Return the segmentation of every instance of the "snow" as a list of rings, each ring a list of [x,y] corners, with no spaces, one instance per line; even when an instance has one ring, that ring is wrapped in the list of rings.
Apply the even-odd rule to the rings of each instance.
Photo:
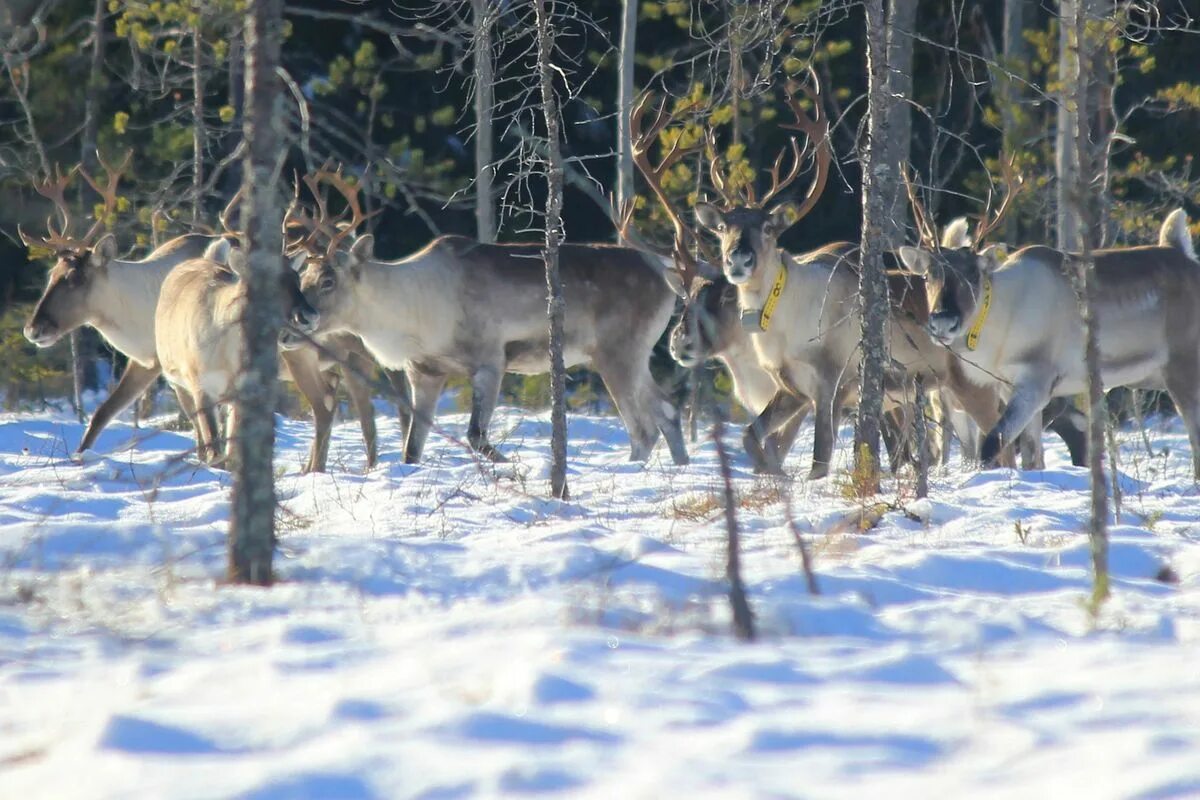
[[[613,417],[572,417],[569,502],[547,500],[547,417],[503,408],[494,424],[513,463],[482,467],[446,436],[431,436],[425,465],[402,465],[394,421],[380,418],[382,466],[366,474],[356,422],[337,425],[327,475],[300,476],[310,430],[306,421],[279,420],[280,583],[268,590],[223,585],[229,476],[188,458],[189,436],[114,423],[81,465],[66,458],[82,427],[61,415],[0,415],[0,798],[456,798],[485,796],[654,797],[1122,797],[1200,796],[1200,517],[1186,436],[1176,420],[1152,422],[1150,456],[1135,431],[1121,432],[1124,512],[1112,529],[1113,596],[1096,619],[1088,611],[1087,477],[1048,439],[1048,470],[973,472],[956,461],[935,475],[930,499],[914,501],[906,478],[888,483],[893,509],[868,533],[849,526],[839,478],[781,486],[753,476],[740,453],[735,463],[745,579],[761,638],[749,645],[732,638],[723,578],[724,534],[713,445],[702,437],[689,468],[672,467],[662,447],[649,465],[628,464],[624,431]],[[781,500],[785,490],[814,557],[821,596],[809,595]],[[811,428],[788,465],[804,475]],[[447,414],[446,431],[461,436],[466,419]],[[1168,566],[1178,583],[1155,579]]]

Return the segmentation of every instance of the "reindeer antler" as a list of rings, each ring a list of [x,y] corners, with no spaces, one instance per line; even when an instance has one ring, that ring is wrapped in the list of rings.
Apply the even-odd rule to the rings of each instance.
[[[666,99],[655,108],[653,120],[648,128],[644,128],[645,116],[653,101],[653,93],[647,92],[640,97],[631,114],[632,152],[633,160],[673,225],[674,231],[672,254],[674,263],[686,289],[699,274],[699,266],[689,248],[689,230],[680,211],[672,202],[662,183],[664,176],[684,157],[699,151],[702,145],[699,141],[683,147],[683,134],[676,138],[657,165],[652,164],[649,153],[651,147],[678,115],[694,109],[697,105],[694,101],[686,104],[672,113],[666,111]]]
[[[823,192],[827,183],[833,156],[829,133],[830,125],[822,100],[822,87],[816,71],[810,67],[809,72],[812,86],[790,82],[785,89],[787,103],[795,119],[794,123],[780,124],[783,128],[805,133],[807,141],[802,152],[793,136],[791,143],[794,158],[793,167],[781,182],[779,172],[783,153],[777,158],[771,171],[773,184],[760,205],[764,206],[797,178],[803,161],[811,155],[815,170],[814,178],[804,199],[797,208],[797,221],[807,215],[813,208]],[[812,116],[807,115],[795,96],[797,89],[805,94],[813,106]]]
[[[991,213],[993,193],[990,188],[987,206],[980,221],[976,236],[975,243],[977,247],[981,245],[991,233],[997,229],[1000,223],[1010,210],[1015,199],[1025,188],[1024,178],[1016,169],[1016,161],[1017,155],[1015,152],[1007,162],[1001,160],[1001,170],[1005,187],[1005,194],[998,209],[994,215]]]
[[[339,165],[336,170],[330,170],[330,163],[326,162],[319,170],[301,178],[317,205],[317,213],[315,217],[303,209],[299,199],[299,182],[295,182],[295,197],[285,216],[284,228],[303,227],[309,232],[299,240],[288,241],[287,250],[292,253],[303,249],[315,255],[323,255],[330,259],[345,239],[354,233],[362,223],[379,214],[381,209],[367,214],[362,211],[358,187],[351,184],[343,172],[343,167]],[[344,198],[350,217],[330,218],[327,199],[322,189],[322,183],[330,186]],[[328,240],[323,250],[317,245],[322,236]]]
[[[33,187],[38,193],[52,202],[56,211],[46,218],[48,235],[44,237],[29,237],[18,225],[18,234],[26,247],[38,247],[57,252],[71,248],[79,244],[79,240],[70,238],[71,217],[69,207],[65,198],[65,191],[78,168],[73,168],[64,174],[59,165],[55,164],[53,177],[48,176],[44,181],[35,181]],[[59,216],[60,223],[57,231],[53,222],[55,213]]]
[[[128,150],[120,164],[114,168],[105,161],[97,150],[96,154],[98,162],[105,171],[107,180],[103,186],[89,174],[87,170],[80,166],[79,172],[87,182],[102,198],[104,202],[104,209],[97,217],[92,226],[84,237],[83,242],[87,245],[92,244],[99,233],[107,227],[109,217],[116,211],[118,204],[117,188],[123,174],[130,164],[132,157],[132,150]]]
[[[908,166],[906,163],[901,170],[901,174],[910,203],[921,246],[934,251],[940,249],[940,240],[927,212],[917,193],[916,189],[912,182]]]

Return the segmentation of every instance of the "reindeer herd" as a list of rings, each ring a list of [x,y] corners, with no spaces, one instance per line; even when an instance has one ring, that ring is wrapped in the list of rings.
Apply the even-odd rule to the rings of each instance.
[[[829,474],[840,416],[858,404],[861,319],[859,247],[839,241],[804,254],[779,247],[780,234],[812,210],[826,185],[832,160],[828,121],[815,77],[811,86],[788,87],[795,136],[769,169],[770,187],[759,196],[752,185],[735,192],[720,171],[711,136],[685,146],[683,136],[662,136],[677,120],[646,93],[632,112],[633,159],[675,232],[670,248],[655,248],[623,222],[621,245],[565,243],[559,253],[565,300],[564,356],[567,366],[587,365],[601,376],[629,434],[632,460],[645,460],[662,435],[676,464],[688,463],[679,411],[650,375],[651,352],[671,322],[670,353],[685,368],[718,358],[731,374],[736,399],[755,417],[743,434],[744,447],[757,473],[780,473],[803,420],[811,413],[815,428],[810,477]],[[488,436],[504,373],[539,374],[549,370],[544,267],[540,244],[483,244],[461,236],[443,236],[400,261],[377,258],[356,188],[340,171],[324,168],[302,178],[313,200],[301,202],[299,183],[284,222],[286,269],[277,296],[287,320],[278,337],[283,377],[293,381],[312,409],[315,432],[305,471],[324,471],[337,390],[344,383],[362,425],[369,468],[379,456],[367,374],[381,366],[398,397],[407,463],[420,461],[439,397],[452,376],[468,380],[472,395],[467,441],[484,458],[504,460]],[[965,455],[987,466],[1015,465],[1018,446],[1025,467],[1040,467],[1043,424],[1062,435],[1077,465],[1085,458],[1083,415],[1064,399],[1085,391],[1084,325],[1075,289],[1073,256],[1038,244],[1013,251],[988,241],[1023,182],[1008,171],[1009,196],[970,233],[966,219],[955,220],[939,235],[910,188],[909,195],[921,242],[889,254],[885,428],[894,463],[919,456],[907,434],[918,415],[930,415],[958,433]],[[28,246],[53,252],[57,259],[24,333],[33,344],[46,348],[81,326],[90,325],[129,360],[123,376],[88,424],[78,451],[91,449],[103,428],[163,374],[195,428],[200,458],[216,464],[228,456],[217,409],[231,398],[240,358],[238,320],[245,302],[244,257],[231,221],[238,197],[219,216],[223,231],[188,234],[167,242],[138,262],[118,259],[115,238],[103,228],[117,206],[117,183],[128,162],[106,169],[105,183],[77,170],[104,200],[104,210],[87,233],[75,237],[64,193],[73,172],[36,186],[56,207],[45,237],[21,236]],[[1168,391],[1189,430],[1195,476],[1200,480],[1200,269],[1182,209],[1166,218],[1157,244],[1094,253],[1103,384]],[[696,203],[693,225],[663,187],[663,178],[683,157],[707,155],[720,204]],[[814,179],[799,205],[780,200],[810,162]],[[325,187],[342,196],[347,214],[330,215]],[[946,457],[946,441],[931,443],[925,456]],[[930,390],[927,407],[917,407],[917,381]],[[795,97],[797,90],[808,96],[811,113]]]

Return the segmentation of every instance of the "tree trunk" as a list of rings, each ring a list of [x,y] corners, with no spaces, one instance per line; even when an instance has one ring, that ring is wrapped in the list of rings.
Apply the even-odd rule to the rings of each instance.
[[[555,50],[554,31],[545,0],[535,0],[538,45],[537,54],[543,114],[546,127],[547,146],[545,155],[548,189],[545,212],[545,246],[544,255],[548,296],[549,340],[551,366],[552,436],[551,492],[555,498],[567,499],[566,462],[565,368],[563,351],[565,302],[558,261],[560,244],[563,240],[562,217],[564,170],[561,151],[559,107],[553,81],[554,71],[552,61]]]
[[[241,324],[243,339],[243,357],[236,388],[236,428],[232,431],[234,475],[228,573],[233,581],[266,585],[272,582],[275,498],[273,479],[274,417],[277,389],[277,332],[282,321],[277,297],[283,265],[281,231],[283,212],[275,187],[277,163],[283,144],[280,97],[275,81],[282,37],[282,0],[252,0],[247,13],[244,132],[247,143],[242,214],[247,252],[246,283],[247,301]]]
[[[81,151],[80,162],[87,170],[95,169],[101,95],[104,85],[104,52],[106,36],[104,23],[106,7],[106,0],[95,0],[93,7],[92,26],[92,46],[88,80],[85,99],[84,121],[81,139]],[[73,401],[80,423],[84,420],[82,394],[87,382],[87,356],[84,352],[85,343],[82,328],[70,332],[69,341],[72,363],[73,387]]]
[[[890,130],[886,142],[889,150],[885,159],[888,165],[901,165],[909,162],[912,128],[910,100],[913,94],[913,35],[916,19],[916,0],[888,0],[889,10],[886,35],[887,47],[887,93],[891,107],[889,111]],[[909,212],[907,196],[900,181],[892,180],[889,185],[882,186],[887,213],[883,221],[884,240],[888,249],[892,251],[905,243]]]
[[[863,205],[860,283],[860,301],[862,308],[862,358],[860,372],[861,396],[855,432],[854,460],[856,479],[864,489],[878,491],[880,426],[886,349],[884,339],[884,326],[887,308],[883,255],[888,248],[886,236],[888,210],[885,204],[896,178],[896,165],[888,161],[889,120],[894,116],[887,85],[887,27],[882,0],[864,0],[868,67],[868,109],[867,142],[862,161],[863,185]]]
[[[635,195],[630,119],[634,100],[635,74],[636,36],[639,0],[624,0],[620,45],[618,105],[617,168],[617,210],[622,212]]]
[[[1088,4],[1077,0],[1069,5],[1064,2],[1060,25],[1068,32],[1068,45],[1063,56],[1072,63],[1068,73],[1073,79],[1065,88],[1075,103],[1073,138],[1077,157],[1075,183],[1070,188],[1079,253],[1076,259],[1078,287],[1086,335],[1085,358],[1087,373],[1088,419],[1088,463],[1091,493],[1089,532],[1093,564],[1094,582],[1091,608],[1095,611],[1108,595],[1107,538],[1108,491],[1104,473],[1105,435],[1108,411],[1101,379],[1098,322],[1095,312],[1098,288],[1093,252],[1095,246],[1101,202],[1097,190],[1106,150],[1093,130],[1097,110],[1092,89],[1092,66],[1106,41],[1087,32]]]
[[[727,540],[726,577],[729,587],[729,597],[733,621],[733,630],[736,637],[744,641],[753,641],[756,635],[753,614],[749,604],[740,569],[740,533],[736,516],[737,500],[733,486],[729,457],[723,442],[724,424],[719,418],[714,426],[712,434],[717,454],[723,489],[723,501]]]
[[[206,139],[206,131],[204,117],[204,95],[205,87],[203,69],[203,41],[199,21],[192,32],[193,54],[192,82],[193,98],[192,112],[193,122],[192,207],[191,211],[193,228],[200,223],[203,211],[204,150]],[[195,12],[199,16],[202,12],[198,7]]]
[[[475,206],[477,237],[481,242],[490,243],[496,240],[496,218],[492,178],[493,146],[494,66],[492,48],[493,11],[491,5],[492,0],[472,0],[476,131],[475,136],[476,197]]]
[[[1072,22],[1080,11],[1082,0],[1060,0],[1059,53],[1059,76],[1062,87],[1057,108],[1057,120],[1055,141],[1057,249],[1071,253],[1079,249],[1079,218],[1071,195],[1079,184],[1076,144],[1077,115],[1072,109],[1071,99],[1074,95],[1079,78],[1079,60],[1072,50],[1073,29]]]
[[[1000,96],[1002,127],[1002,157],[1007,162],[1024,147],[1025,135],[1021,105],[1024,93],[1021,84],[1009,75],[1024,77],[1028,71],[1026,66],[1031,58],[1030,45],[1024,37],[1028,0],[1005,0],[1002,37],[1002,74],[1000,82]],[[1010,214],[1004,222],[1004,236],[1006,241],[1015,246],[1021,243],[1020,214]]]

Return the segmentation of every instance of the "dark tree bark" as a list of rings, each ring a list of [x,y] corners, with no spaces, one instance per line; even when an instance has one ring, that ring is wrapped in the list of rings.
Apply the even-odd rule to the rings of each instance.
[[[229,551],[229,573],[232,581],[268,585],[273,580],[274,518],[276,500],[273,479],[274,423],[278,377],[276,334],[281,324],[280,307],[276,297],[283,265],[281,228],[283,212],[274,183],[283,142],[279,90],[275,82],[282,37],[282,0],[251,0],[246,25],[246,84],[244,126],[247,149],[245,167],[245,193],[242,207],[247,253],[246,284],[248,300],[241,324],[244,344],[241,369],[237,380],[236,425],[233,436],[234,483]]]
[[[492,26],[494,22],[492,0],[472,0],[473,18],[473,38],[476,128],[475,133],[475,153],[476,187],[475,213],[478,239],[489,244],[496,240],[496,220],[494,190],[492,186],[493,132],[492,116],[494,109],[494,67],[492,47]]]
[[[1002,128],[1002,157],[1007,161],[1022,149],[1025,137],[1023,118],[1020,108],[1024,93],[1020,83],[1009,75],[1025,76],[1030,56],[1030,44],[1024,37],[1027,7],[1031,0],[1005,0],[1002,37],[1003,71],[999,83],[1000,89]],[[1009,214],[1004,223],[1005,241],[1015,244],[1020,243],[1020,214]]]
[[[729,597],[733,619],[734,635],[745,641],[753,641],[756,635],[754,620],[740,572],[740,533],[736,516],[736,497],[733,487],[729,457],[723,442],[724,425],[719,419],[713,429],[712,434],[717,453],[720,472],[722,479],[727,540],[726,578],[729,585]]]
[[[909,160],[912,131],[911,109],[908,103],[913,94],[912,64],[913,60],[913,36],[916,20],[916,0],[888,0],[889,12],[886,35],[887,49],[887,92],[890,104],[887,164],[892,165],[906,164]],[[881,187],[885,193],[884,203],[887,210],[883,229],[887,248],[893,250],[905,243],[909,213],[907,197],[900,180],[892,180],[889,185]]]
[[[81,138],[81,153],[80,162],[88,171],[95,168],[101,96],[104,86],[104,51],[106,40],[105,20],[106,12],[106,0],[95,0],[93,5],[92,28],[92,45],[88,81],[85,98],[84,123]],[[69,334],[73,379],[73,400],[80,422],[84,420],[82,401],[82,392],[86,382],[87,367],[86,356],[83,352],[83,331],[77,329]]]
[[[192,200],[191,214],[193,227],[200,223],[203,212],[204,154],[206,138],[206,128],[204,119],[205,105],[204,101],[205,83],[203,56],[203,38],[199,20],[192,31],[192,52],[193,56],[192,79],[193,102],[192,109],[193,135]]]
[[[617,209],[622,210],[635,195],[634,176],[630,122],[635,90],[634,80],[638,10],[638,0],[623,0],[623,10],[620,45],[618,104],[617,169]]]
[[[1104,462],[1108,411],[1101,378],[1098,321],[1095,311],[1098,294],[1098,285],[1093,255],[1102,201],[1098,187],[1103,185],[1101,172],[1106,168],[1106,147],[1092,124],[1098,118],[1093,84],[1097,77],[1091,69],[1106,41],[1087,28],[1096,18],[1089,19],[1089,6],[1099,10],[1099,3],[1074,0],[1063,4],[1061,26],[1067,33],[1067,47],[1063,57],[1072,67],[1067,73],[1072,79],[1064,91],[1074,102],[1076,112],[1071,116],[1075,127],[1067,133],[1073,136],[1075,185],[1069,186],[1068,198],[1076,227],[1075,235],[1080,247],[1076,257],[1077,282],[1086,334],[1085,359],[1087,370],[1088,424],[1088,461],[1091,495],[1089,529],[1094,578],[1092,608],[1096,610],[1109,594],[1107,518],[1108,512],[1108,488],[1104,472]]]
[[[854,458],[856,479],[863,488],[877,491],[879,478],[880,420],[882,409],[883,379],[887,356],[884,333],[887,304],[883,256],[887,249],[887,198],[897,180],[896,164],[888,162],[890,125],[895,105],[888,94],[887,35],[888,22],[884,13],[883,0],[864,0],[868,69],[868,111],[867,140],[862,161],[863,185],[863,210],[861,247],[860,298],[862,309],[862,356],[860,372],[861,396],[855,432]]]
[[[552,64],[555,45],[555,32],[545,0],[535,0],[538,64],[542,106],[547,138],[545,155],[548,189],[545,212],[545,246],[544,255],[548,295],[549,340],[551,367],[552,420],[551,463],[551,492],[555,498],[566,499],[569,495],[566,477],[565,371],[563,349],[565,303],[559,267],[559,246],[565,237],[562,224],[564,170],[561,150],[559,105],[553,82],[555,71]]]

